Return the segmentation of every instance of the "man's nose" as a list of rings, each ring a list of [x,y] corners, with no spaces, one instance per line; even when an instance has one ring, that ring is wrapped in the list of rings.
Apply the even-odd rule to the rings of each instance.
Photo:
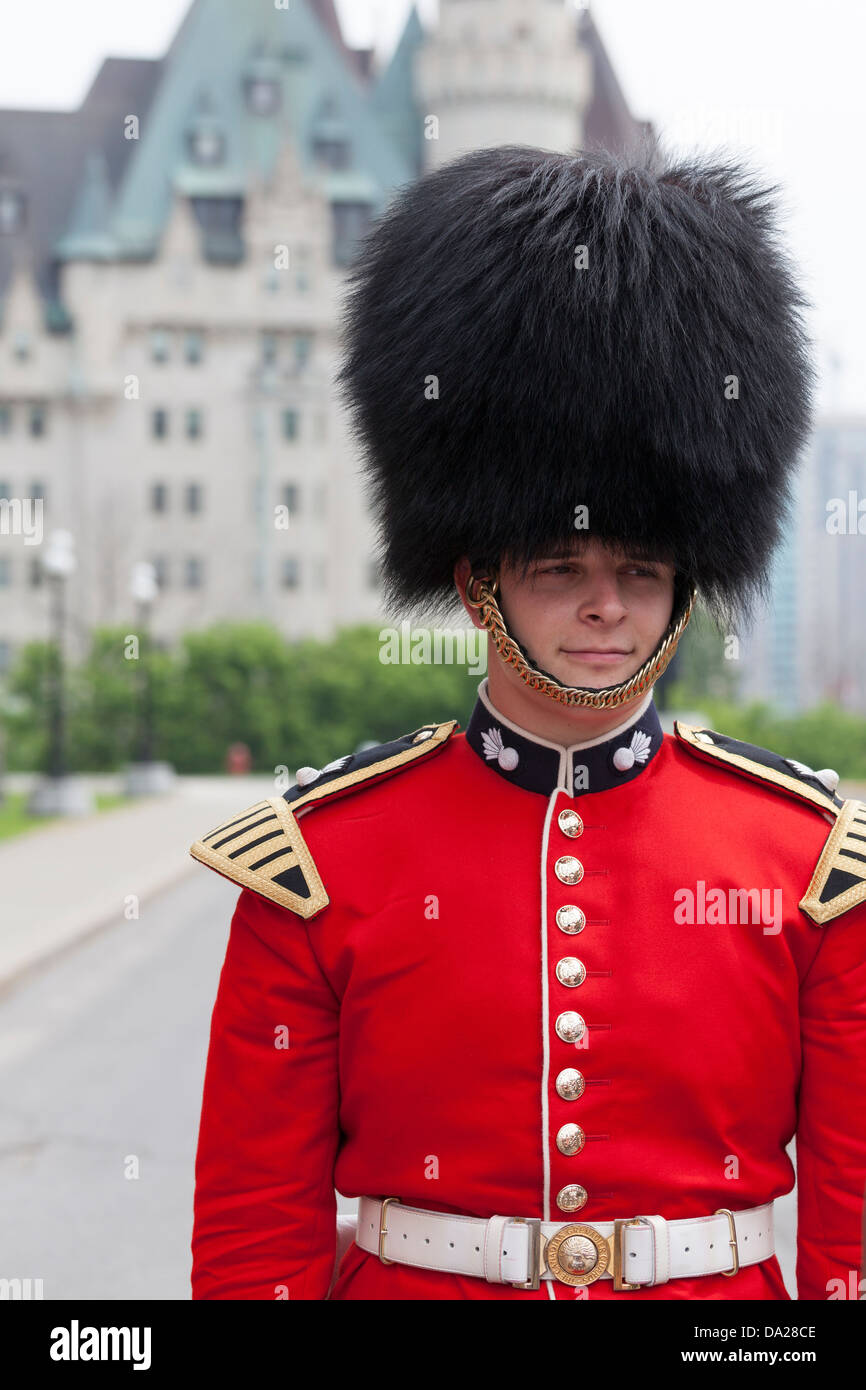
[[[596,618],[608,621],[614,621],[621,617],[626,610],[620,592],[617,580],[609,576],[595,576],[588,579],[584,593],[579,596],[578,611],[581,618]]]

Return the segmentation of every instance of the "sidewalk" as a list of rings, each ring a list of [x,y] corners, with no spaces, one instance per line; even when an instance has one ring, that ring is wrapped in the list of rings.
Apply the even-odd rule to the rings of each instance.
[[[0,989],[24,971],[100,927],[125,921],[130,899],[136,898],[139,912],[147,900],[186,875],[202,870],[188,854],[189,844],[230,816],[274,792],[273,779],[267,775],[246,777],[189,777],[179,779],[177,790],[164,797],[145,799],[83,818],[53,822],[0,843],[0,880],[3,886],[0,914]]]

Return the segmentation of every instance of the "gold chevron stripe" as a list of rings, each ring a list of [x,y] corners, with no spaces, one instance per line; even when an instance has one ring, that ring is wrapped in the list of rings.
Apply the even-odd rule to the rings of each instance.
[[[209,842],[220,838],[223,834],[227,834],[232,828],[239,828],[246,823],[257,814],[261,814],[269,810],[267,802],[263,801],[256,804],[240,815],[235,815],[202,838]]]
[[[239,884],[307,919],[321,911],[330,901],[312,857],[291,809],[281,796],[255,804],[240,816],[232,818],[191,846],[190,853],[197,860]],[[275,881],[276,877],[294,866],[299,867],[309,892],[308,898],[295,893]],[[269,859],[256,870],[249,866],[263,859]],[[280,849],[283,853],[270,860]]]
[[[840,810],[835,824],[829,835],[806,892],[798,906],[813,920],[821,925],[837,917],[850,908],[866,900],[866,863],[861,859],[851,858],[847,851],[857,855],[859,842],[848,840],[851,824],[862,824],[862,814],[866,809],[862,802],[847,799]],[[858,875],[861,881],[850,886],[828,902],[821,902],[820,896],[834,867]]]

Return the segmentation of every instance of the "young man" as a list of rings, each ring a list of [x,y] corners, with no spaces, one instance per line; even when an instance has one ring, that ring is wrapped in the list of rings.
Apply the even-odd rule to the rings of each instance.
[[[785,1145],[797,1133],[800,1299],[844,1297],[857,1277],[866,1153],[866,807],[836,796],[837,776],[688,725],[664,736],[651,696],[701,593],[711,610],[729,614],[759,588],[785,513],[788,478],[808,429],[811,375],[794,279],[774,239],[770,197],[732,164],[701,165],[507,148],[475,152],[405,190],[369,237],[354,273],[343,370],[382,528],[387,591],[396,610],[446,611],[456,595],[489,638],[490,667],[466,730],[436,721],[378,748],[298,771],[297,787],[244,810],[191,847],[194,856],[241,885],[212,1023],[197,1160],[192,1282],[195,1299],[787,1299],[773,1242],[773,1202],[795,1182]],[[337,1246],[334,1188],[361,1201],[353,1243]]]

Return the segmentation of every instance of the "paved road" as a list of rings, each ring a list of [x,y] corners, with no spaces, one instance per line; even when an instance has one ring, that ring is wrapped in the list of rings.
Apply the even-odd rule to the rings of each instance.
[[[44,1298],[188,1300],[194,1153],[210,1016],[237,888],[203,869],[143,905],[141,919],[114,925],[87,938],[0,994],[0,1277],[42,1278]],[[785,1278],[793,1291],[793,1240],[789,1222],[780,1221]],[[128,1155],[137,1155],[141,1175],[132,1181],[123,1174]],[[355,1204],[340,1199],[340,1211],[351,1211]]]

